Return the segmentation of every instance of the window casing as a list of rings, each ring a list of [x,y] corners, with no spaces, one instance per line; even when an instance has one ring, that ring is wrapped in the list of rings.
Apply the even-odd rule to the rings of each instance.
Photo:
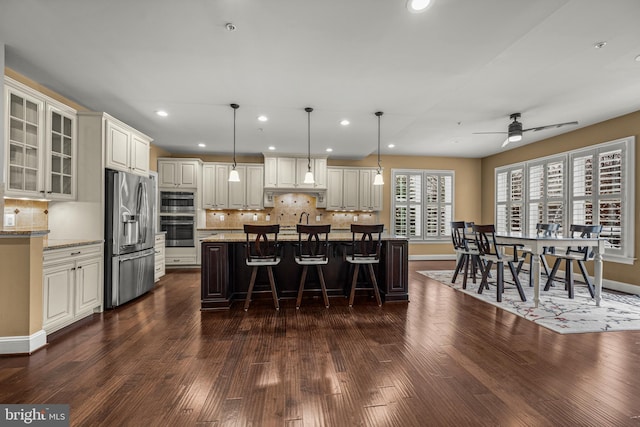
[[[498,232],[534,232],[536,223],[541,222],[559,223],[564,231],[572,224],[603,224],[602,237],[607,238],[605,260],[629,263],[633,261],[635,232],[633,218],[635,207],[633,186],[635,173],[635,137],[629,137],[553,156],[498,168],[495,172],[496,192],[495,224]],[[523,212],[522,203],[526,206],[524,218],[520,216]]]
[[[394,234],[408,237],[409,241],[441,241],[450,239],[450,223],[453,217],[453,207],[454,171],[414,170],[392,170],[393,190],[391,221]]]

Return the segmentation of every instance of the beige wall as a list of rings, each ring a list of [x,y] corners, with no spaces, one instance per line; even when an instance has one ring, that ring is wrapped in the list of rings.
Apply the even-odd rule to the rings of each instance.
[[[485,202],[482,207],[482,222],[487,223],[494,223],[494,171],[497,167],[555,154],[634,135],[640,141],[640,111],[629,114],[538,142],[482,159],[482,198]],[[633,265],[605,262],[604,269],[604,278],[630,284],[640,285],[639,275],[640,269],[637,261]],[[640,188],[635,186],[636,209],[634,219],[636,225],[640,219]],[[635,253],[638,257],[640,237],[640,227],[636,226],[635,245]],[[637,166],[640,150],[636,149],[636,156],[635,163]]]
[[[2,297],[0,301],[0,337],[21,336],[29,336],[42,329],[43,274],[42,267],[42,257],[43,237],[0,238],[0,270],[2,274],[0,286]]]
[[[87,108],[51,90],[44,86],[18,73],[9,68],[5,67],[5,75],[38,91],[78,111],[89,111]]]
[[[151,143],[150,149],[149,164],[149,170],[157,172],[157,161],[158,157],[167,157],[171,155],[169,152]]]
[[[391,185],[391,169],[418,169],[453,170],[455,174],[455,220],[462,220],[479,222],[481,218],[481,159],[443,157],[393,156],[381,156],[381,163],[385,185],[383,204],[383,209],[379,214],[379,218],[386,228],[390,229]],[[448,241],[441,244],[422,243],[410,245],[410,255],[430,255],[453,254],[452,244]],[[360,160],[354,160],[328,159],[328,166],[361,167],[377,167],[377,155],[371,155]],[[199,158],[207,162],[217,161],[224,162],[231,162],[231,156],[215,156],[173,155],[173,157]],[[263,163],[263,156],[237,156],[237,163]]]

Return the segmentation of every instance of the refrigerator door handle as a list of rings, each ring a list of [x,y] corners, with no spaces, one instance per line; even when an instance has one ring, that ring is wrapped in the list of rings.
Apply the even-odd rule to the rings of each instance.
[[[119,257],[119,261],[120,263],[133,260],[142,258],[147,257],[154,254],[155,253],[154,249],[148,249],[141,252],[134,253],[136,254],[132,256],[121,256]]]

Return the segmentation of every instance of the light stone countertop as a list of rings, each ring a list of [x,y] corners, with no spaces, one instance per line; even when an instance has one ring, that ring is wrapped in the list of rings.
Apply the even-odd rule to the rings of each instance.
[[[53,239],[45,238],[43,242],[43,251],[66,248],[96,244],[100,244],[104,242],[103,240],[94,240],[72,239]]]
[[[49,233],[49,229],[36,229],[29,227],[10,227],[4,228],[0,227],[0,238],[5,237],[27,237],[44,236]]]
[[[210,242],[224,242],[228,243],[241,242],[246,242],[246,237],[245,233],[229,232],[230,233],[219,232],[218,234],[201,239],[203,243]],[[341,231],[343,232],[333,232],[329,233],[329,241],[339,241],[343,242],[352,240],[352,232]],[[287,242],[298,241],[298,233],[278,233],[278,241],[283,242]],[[407,240],[407,238],[403,236],[397,236],[384,233],[382,235],[382,240],[386,241],[391,240]]]

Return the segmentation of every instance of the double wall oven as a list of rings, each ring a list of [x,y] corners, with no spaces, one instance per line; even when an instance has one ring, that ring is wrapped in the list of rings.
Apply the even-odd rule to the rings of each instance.
[[[160,191],[160,230],[166,232],[166,238],[165,242],[167,247],[195,247],[195,194],[192,192],[176,191]]]

